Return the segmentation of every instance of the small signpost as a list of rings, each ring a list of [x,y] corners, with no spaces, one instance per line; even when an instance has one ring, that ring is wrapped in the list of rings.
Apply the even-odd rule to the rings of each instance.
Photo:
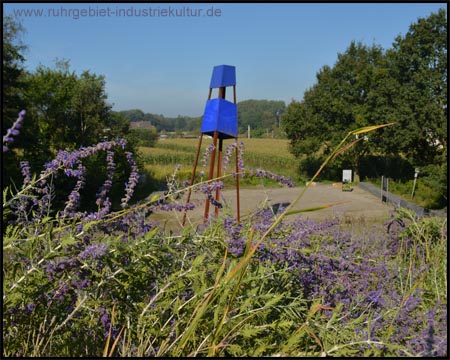
[[[209,89],[208,99],[206,104],[200,132],[199,140],[192,174],[190,184],[192,187],[194,181],[203,135],[208,135],[213,137],[214,150],[211,153],[210,167],[208,178],[211,181],[214,177],[214,172],[216,153],[218,158],[216,175],[217,179],[221,176],[222,160],[223,140],[233,138],[238,141],[237,107],[236,100],[236,74],[234,66],[224,65],[214,66]],[[237,220],[240,221],[239,173],[238,162],[238,152],[236,149],[236,175],[237,207]],[[225,98],[227,86],[233,86],[233,102],[227,101]],[[204,222],[208,221],[210,201],[206,199],[204,217]],[[212,91],[213,88],[218,88],[218,98],[211,99]],[[216,190],[216,195],[215,200],[218,202],[220,198],[220,190]],[[188,192],[187,202],[190,202],[191,191],[191,187]],[[183,227],[186,219],[186,210],[182,220]],[[215,214],[218,215],[219,207],[215,205]]]
[[[351,191],[353,190],[351,185],[352,181],[352,170],[343,170],[342,177],[342,191]]]

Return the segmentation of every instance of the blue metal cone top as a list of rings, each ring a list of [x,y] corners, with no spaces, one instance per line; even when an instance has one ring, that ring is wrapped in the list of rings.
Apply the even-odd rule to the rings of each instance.
[[[220,65],[214,67],[212,77],[211,76],[210,88],[216,88],[236,85],[236,76],[235,67],[228,65]]]
[[[221,139],[235,138],[238,136],[237,115],[237,105],[222,98],[207,100],[201,128],[201,133],[213,136],[214,132],[218,130],[218,138]]]

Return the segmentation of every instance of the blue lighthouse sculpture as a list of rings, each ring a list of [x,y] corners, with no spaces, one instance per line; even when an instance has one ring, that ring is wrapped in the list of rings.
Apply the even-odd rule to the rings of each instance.
[[[211,154],[210,166],[208,179],[212,180],[214,176],[214,170],[216,154],[218,159],[217,168],[217,178],[221,177],[223,139],[238,139],[237,109],[236,100],[236,72],[234,66],[226,65],[214,66],[210,84],[208,98],[206,104],[200,132],[199,141],[190,184],[192,186],[194,181],[203,135],[205,134],[213,137],[214,150]],[[237,204],[237,220],[240,220],[239,181],[239,176],[236,176]],[[233,86],[233,102],[226,100],[226,88]],[[208,220],[210,202],[207,200],[205,204],[204,221]],[[212,90],[218,88],[218,97],[211,100]],[[220,198],[220,190],[216,190],[216,201],[218,202]],[[238,173],[238,154],[236,150],[236,173]],[[219,207],[215,205],[215,214],[218,215]],[[190,201],[191,189],[188,193],[187,203]],[[186,216],[186,211],[182,222],[184,226]]]

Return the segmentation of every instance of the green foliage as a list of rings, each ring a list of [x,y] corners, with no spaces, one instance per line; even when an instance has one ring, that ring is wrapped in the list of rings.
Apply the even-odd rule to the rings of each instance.
[[[148,123],[156,128],[157,132],[182,132],[180,131],[193,132],[198,133],[201,125],[201,117],[193,117],[183,116],[179,115],[178,117],[174,118],[165,117],[162,115],[153,114],[149,113],[145,113],[141,110],[137,109],[127,110],[117,112],[126,118],[130,122],[144,122]]]
[[[13,123],[16,119],[18,114],[24,107],[23,93],[26,88],[24,63],[25,59],[24,53],[27,49],[21,40],[24,30],[23,26],[14,18],[10,16],[3,16],[2,66],[2,129],[7,130]],[[2,154],[2,184],[10,184],[10,177],[17,178],[20,172],[17,166],[16,155],[14,150],[12,150]],[[36,127],[30,124],[27,124],[22,130],[22,136],[25,136],[29,141]]]
[[[284,101],[262,100],[245,100],[238,103],[239,133],[247,133],[248,125],[251,125],[251,137],[261,137],[272,136],[272,130],[277,137],[281,137],[282,135],[279,129],[281,119],[286,107]],[[201,126],[202,117],[197,117],[179,116],[175,118],[166,117],[157,114],[145,113],[141,110],[133,109],[118,112],[131,122],[138,122],[142,121],[147,122],[156,128],[157,132],[190,132],[198,134]]]
[[[438,185],[433,181],[429,182],[431,178],[434,180],[437,178],[433,175],[430,177],[422,177],[420,173],[414,189],[414,194],[412,197],[412,190],[414,186],[414,179],[406,180],[401,180],[389,179],[389,192],[426,209],[441,209],[447,205],[447,199],[442,195],[447,193],[447,189],[439,189]],[[368,180],[379,188],[381,185],[381,177],[382,176]]]
[[[251,130],[251,137],[261,137],[267,133],[279,128],[281,117],[284,112],[286,107],[284,101],[264,100],[247,100],[238,102],[238,117],[239,133],[246,133],[250,124]]]
[[[397,158],[407,164],[407,172],[400,177],[404,180],[408,178],[411,168],[433,166],[442,167],[447,161],[447,18],[446,11],[442,9],[426,18],[422,18],[412,25],[406,35],[396,37],[393,48],[386,51],[375,45],[369,47],[359,43],[352,42],[345,52],[338,55],[338,59],[334,66],[323,66],[317,74],[317,83],[305,92],[303,100],[299,102],[293,101],[287,108],[282,124],[291,143],[291,150],[294,155],[303,159],[303,171],[308,172],[309,165],[325,158],[348,129],[394,121],[395,125],[361,140],[351,149],[343,154],[342,159],[352,166],[356,176],[368,176],[360,166],[365,163],[364,157],[369,156],[384,157]],[[438,198],[446,199],[446,177],[439,169],[429,181],[435,183],[440,192]],[[386,170],[378,167],[374,171],[381,174]],[[399,168],[394,175],[399,178]]]
[[[69,70],[69,61],[56,61],[56,68],[54,69],[42,66],[38,67],[35,73],[29,74],[28,79],[29,86],[27,94],[28,111],[27,116],[30,120],[39,123],[39,133],[38,138],[45,139],[47,146],[51,149],[63,149],[67,148],[72,150],[80,146],[86,146],[102,139],[111,106],[106,103],[105,80],[103,76],[98,76],[86,71],[79,76]]]
[[[3,19],[2,68],[2,121],[5,121],[4,125],[9,126],[13,122],[9,123],[17,114],[17,109],[21,108],[22,104],[21,97],[24,71],[23,64],[25,60],[23,53],[27,48],[21,41],[21,36],[24,32],[24,28],[17,20],[10,16],[5,16]]]
[[[446,153],[447,145],[447,17],[446,10],[442,9],[426,18],[420,18],[417,22],[412,24],[405,36],[396,38],[392,48],[387,54],[391,75],[397,83],[392,111],[397,120],[397,126],[391,129],[386,129],[387,140],[391,142],[391,146],[399,152],[403,152],[416,165],[422,166],[436,162],[440,164],[446,162],[446,158],[442,158],[442,153]]]
[[[135,145],[137,146],[150,147],[154,147],[156,143],[158,138],[158,133],[154,130],[150,129],[146,129],[142,128],[144,129],[132,129],[131,132],[130,136],[134,136],[135,140]]]

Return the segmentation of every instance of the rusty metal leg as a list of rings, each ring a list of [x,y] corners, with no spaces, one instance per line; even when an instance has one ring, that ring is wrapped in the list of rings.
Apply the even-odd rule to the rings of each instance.
[[[211,160],[209,172],[209,178],[208,176],[209,181],[212,180],[214,173],[215,157],[217,144],[218,136],[218,131],[216,131],[215,130],[213,139],[214,149],[211,155]],[[208,219],[210,201],[208,199],[205,204],[204,221],[205,224]]]
[[[195,174],[198,163],[198,160],[201,149],[203,135],[201,132],[199,139],[196,155],[194,163],[194,166],[190,182],[190,186],[188,192],[186,203],[186,204],[189,203],[191,195],[192,187],[193,184],[195,179]],[[187,211],[185,208],[182,223],[182,227],[183,225],[184,227],[186,219]]]
[[[217,172],[217,178],[220,178],[221,174],[222,158],[223,139],[219,139],[218,157]],[[220,189],[216,189],[216,201],[219,202],[220,200]],[[215,208],[215,213],[216,217],[218,216],[219,212],[219,208],[217,205]]]
[[[239,155],[239,151],[238,138],[236,138],[236,144],[237,142],[236,151],[236,181],[237,201],[237,218],[238,224],[240,221],[240,201],[239,182]]]

